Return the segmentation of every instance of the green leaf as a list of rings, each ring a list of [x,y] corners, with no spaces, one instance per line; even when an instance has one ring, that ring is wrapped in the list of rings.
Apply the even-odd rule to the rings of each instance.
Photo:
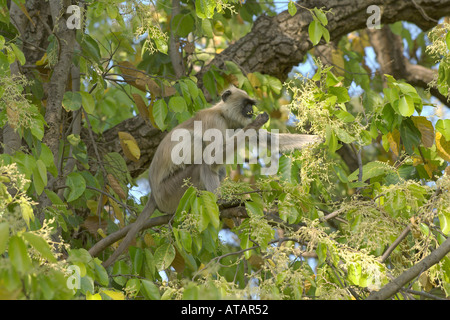
[[[268,83],[268,85],[272,90],[274,92],[277,94],[280,94],[282,88],[282,84],[280,80],[274,77],[270,76],[266,76]]]
[[[110,19],[116,19],[116,18],[119,14],[117,7],[113,5],[107,5],[106,8],[107,14]]]
[[[210,93],[211,97],[215,98],[216,96],[216,85],[214,75],[214,73],[210,70],[204,74],[203,79],[203,83],[205,87],[208,91]]]
[[[121,274],[121,275],[125,274],[125,275],[130,273],[130,268],[128,264],[125,261],[121,260],[120,261],[116,261],[116,262],[113,267],[113,275],[117,275]],[[115,282],[122,286],[126,284],[127,278],[123,276],[115,276],[114,278],[113,276],[114,283]]]
[[[318,264],[319,266],[323,264],[326,261],[327,257],[327,248],[326,244],[319,242],[317,246],[316,251],[318,258]]]
[[[438,131],[444,136],[445,140],[450,141],[450,119],[440,119],[436,122],[435,129]]]
[[[86,249],[80,248],[82,249],[73,249],[69,251],[69,261],[72,262],[81,262],[85,264],[91,263],[92,257]]]
[[[11,263],[16,270],[21,273],[25,273],[31,268],[32,264],[30,257],[28,256],[27,247],[25,243],[21,237],[16,235],[11,237],[9,242],[8,253]]]
[[[100,63],[101,56],[100,51],[99,45],[98,44],[89,34],[83,33],[83,42],[81,43],[82,51],[83,53],[89,57],[93,58],[95,62]]]
[[[322,10],[315,8],[313,10],[316,16],[322,25],[325,26],[329,23],[328,22],[326,15]]]
[[[81,109],[80,108],[82,104],[82,97],[80,93],[81,92],[78,92],[68,91],[64,93],[62,104],[66,111],[77,111],[75,110]]]
[[[390,206],[392,207],[393,211],[399,211],[406,207],[406,198],[405,194],[401,191],[398,191],[391,194],[388,196],[389,201],[388,201]]]
[[[282,155],[279,160],[278,173],[277,173],[281,178],[281,179],[286,181],[291,182],[291,177],[292,179],[291,172],[291,166],[292,162],[290,158],[285,156],[286,155]]]
[[[133,247],[135,246],[130,246],[129,251],[130,256],[132,264],[132,272],[135,274],[139,274],[141,270],[144,258],[144,256],[143,252],[141,248]]]
[[[193,81],[189,79],[185,79],[184,82],[187,84],[190,95],[193,100],[196,99],[199,95],[199,90],[196,83]]]
[[[108,286],[109,282],[109,277],[107,272],[105,268],[99,263],[94,263],[94,264],[96,279],[100,284],[104,286]]]
[[[72,172],[67,176],[66,181],[66,185],[69,187],[70,191],[66,197],[67,202],[70,202],[75,200],[79,198],[84,192],[86,188],[86,182],[82,175],[80,173],[76,172]]]
[[[125,288],[126,292],[129,292],[129,295],[133,298],[135,297],[140,290],[140,287],[141,283],[139,279],[133,278],[127,281]]]
[[[23,65],[24,65],[26,61],[25,57],[23,53],[14,43],[10,43],[10,45],[16,57],[22,66]]]
[[[404,96],[400,98],[398,108],[401,115],[405,117],[409,117],[409,116],[413,115],[414,111],[414,102],[412,98],[408,95],[404,95]]]
[[[199,232],[203,232],[208,226],[210,222],[210,219],[208,214],[207,213],[202,201],[201,202],[201,198],[195,198],[194,202],[193,200],[192,212],[194,212],[198,213],[198,230]]]
[[[187,252],[191,253],[192,251],[192,238],[191,233],[188,232],[182,229],[179,230],[181,244],[182,246],[186,251]]]
[[[155,43],[158,50],[162,53],[167,54],[168,50],[168,45],[166,40],[161,38],[157,38],[153,39]]]
[[[257,203],[250,201],[246,201],[245,204],[245,206],[250,216],[264,216],[263,208]]]
[[[81,96],[82,101],[82,105],[85,111],[89,114],[93,114],[95,109],[95,102],[93,96],[87,92],[80,91],[79,93]]]
[[[50,190],[46,189],[45,192],[46,194],[53,204],[61,205],[65,205],[64,204],[63,200],[60,199],[58,195],[54,192]]]
[[[349,122],[353,122],[355,119],[355,117],[353,115],[346,111],[342,110],[338,110],[336,113],[337,118],[338,118],[347,123]]]
[[[151,300],[160,300],[161,298],[160,291],[159,293],[159,288],[152,282],[148,280],[142,279],[141,280],[141,291],[144,295],[147,298]]]
[[[24,232],[23,236],[33,248],[37,250],[42,256],[44,258],[51,262],[55,262],[57,261],[49,245],[44,238],[33,233],[29,232]]]
[[[9,223],[7,222],[2,222],[4,223],[0,223],[0,256],[5,251],[7,242],[9,238]]]
[[[21,202],[20,205],[22,216],[24,219],[28,227],[30,226],[29,222],[32,221],[34,221],[34,214],[31,205],[27,202]]]
[[[56,177],[58,173],[57,169],[54,163],[54,159],[53,154],[48,146],[44,144],[41,144],[41,152],[39,157],[40,161],[41,159],[45,165],[47,169],[52,175]]]
[[[356,140],[356,138],[351,135],[344,129],[340,128],[336,128],[335,133],[338,139],[343,142],[348,144]]]
[[[348,178],[346,173],[343,168],[339,165],[333,165],[334,172],[335,172],[340,181],[344,183],[348,183]]]
[[[211,21],[207,19],[203,19],[202,22],[202,29],[204,33],[207,37],[212,38],[214,37],[213,32]]]
[[[359,285],[359,283],[361,276],[362,271],[361,269],[361,265],[356,263],[350,263],[348,269],[348,280],[355,285]]]
[[[329,43],[330,39],[330,34],[328,30],[323,26],[321,26],[322,31],[322,35],[324,39],[327,42],[325,43]]]
[[[400,129],[399,128],[401,138],[405,148],[406,152],[411,155],[414,154],[414,147],[418,147],[421,142],[421,135],[420,131],[416,128],[413,122],[410,118],[407,119],[401,122]]]
[[[411,85],[407,83],[401,82],[400,82],[396,84],[400,89],[401,92],[407,95],[411,94],[417,94],[417,92],[415,88]]]
[[[363,170],[362,181],[365,181],[371,178],[379,176],[389,172],[393,170],[386,164],[381,162],[375,161],[374,162],[370,162],[363,166],[362,169]],[[356,169],[353,173],[348,176],[348,180],[350,181],[354,181],[358,180],[359,170],[360,169]]]
[[[320,23],[318,21],[314,20],[309,24],[308,30],[309,36],[313,44],[313,45],[317,45],[319,42],[322,36],[322,27]]]
[[[220,226],[219,210],[216,202],[217,200],[216,196],[211,192],[205,192],[202,192],[201,196],[205,209],[206,212],[209,217],[209,219],[215,229],[218,230]]]
[[[448,32],[446,36],[446,41],[447,47],[450,51],[450,32]]]
[[[174,246],[170,243],[166,243],[157,248],[154,254],[156,265],[158,271],[162,271],[168,268],[174,260],[176,253]]]
[[[180,37],[186,37],[188,36],[190,32],[194,31],[194,28],[195,22],[191,14],[185,14],[187,15],[180,14],[175,16],[172,20],[172,27]]]
[[[189,286],[184,288],[183,295],[183,300],[199,300],[199,287],[194,284],[190,284]]]
[[[203,19],[207,18],[209,19],[213,17],[215,8],[216,6],[216,1],[214,0],[196,0],[195,3],[196,13],[199,18]]]
[[[288,4],[288,11],[291,16],[294,16],[297,12],[297,10],[295,2],[291,0]]]
[[[334,132],[329,125],[327,125],[326,130],[326,138],[325,145],[328,145],[328,149],[330,153],[334,153],[337,150],[338,146],[338,141],[336,136]]]
[[[428,226],[424,223],[420,223],[419,227],[421,231],[424,235],[428,237],[430,232],[430,230]]]
[[[165,101],[161,99],[155,102],[152,110],[154,119],[156,124],[159,128],[162,132],[163,131],[167,128],[167,124],[165,122],[166,117],[168,113],[167,105]]]
[[[40,142],[43,138],[44,134],[44,127],[45,121],[38,118],[35,118],[30,129],[33,136],[36,137]]]
[[[337,103],[342,103],[350,101],[350,99],[347,88],[341,87],[331,87],[327,90],[329,90],[329,93],[337,97]]]
[[[173,111],[179,113],[183,112],[187,110],[187,106],[186,102],[184,98],[180,96],[173,96],[175,97],[171,97],[169,101],[169,108]]]
[[[196,189],[193,187],[189,187],[185,192],[180,201],[178,205],[177,210],[175,216],[178,217],[179,217],[182,212],[185,211],[189,210],[189,209],[191,205],[191,199],[195,198],[196,194]]]
[[[240,240],[240,248],[244,250],[253,247],[254,245],[250,240],[249,235],[247,232],[243,232],[238,236]],[[251,257],[251,250],[248,250],[244,252],[245,258],[248,259]]]
[[[35,188],[38,195],[41,195],[44,189],[47,184],[47,170],[44,162],[40,159],[39,158],[36,162],[36,166],[33,171],[33,183]]]
[[[450,233],[450,212],[444,210],[438,215],[440,224],[441,230],[445,235],[449,235]],[[0,252],[1,254],[1,249]]]
[[[39,159],[36,162],[38,172],[41,178],[44,183],[44,185],[47,185],[47,171],[46,166],[43,160]]]
[[[286,197],[284,193],[280,198],[280,201],[278,205],[279,211],[279,215],[282,220],[290,224],[291,224],[295,223],[299,215],[299,213],[296,207],[290,203],[285,203],[283,202]]]

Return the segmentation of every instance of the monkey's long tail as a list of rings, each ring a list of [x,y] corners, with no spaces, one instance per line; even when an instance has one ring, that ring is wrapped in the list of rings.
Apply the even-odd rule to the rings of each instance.
[[[128,248],[132,241],[140,230],[144,227],[146,220],[152,215],[156,208],[156,203],[152,196],[151,196],[143,210],[136,220],[131,226],[125,237],[119,246],[107,260],[102,264],[106,268],[115,262],[118,257]]]

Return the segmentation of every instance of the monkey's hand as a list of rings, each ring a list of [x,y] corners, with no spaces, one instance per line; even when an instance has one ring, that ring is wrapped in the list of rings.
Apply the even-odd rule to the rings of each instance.
[[[248,125],[244,128],[244,132],[245,131],[249,129],[253,129],[257,130],[261,128],[269,119],[269,115],[265,112],[262,112],[264,113],[258,115],[253,122]]]

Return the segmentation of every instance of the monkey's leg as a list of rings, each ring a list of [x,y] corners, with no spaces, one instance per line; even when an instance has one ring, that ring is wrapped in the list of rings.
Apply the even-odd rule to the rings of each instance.
[[[187,166],[184,170],[181,170],[164,181],[160,186],[156,186],[154,191],[152,190],[151,196],[143,210],[136,220],[131,226],[125,237],[119,246],[109,258],[102,264],[105,268],[113,264],[116,260],[128,247],[137,234],[144,226],[157,207],[155,197],[159,197],[160,201],[158,204],[159,210],[168,213],[174,213],[177,207],[179,201],[187,188],[182,187],[184,183],[184,180],[192,177],[194,185],[198,186],[198,181],[194,178],[200,176],[198,172],[199,168],[198,165]],[[170,199],[170,201],[162,202],[162,199]]]

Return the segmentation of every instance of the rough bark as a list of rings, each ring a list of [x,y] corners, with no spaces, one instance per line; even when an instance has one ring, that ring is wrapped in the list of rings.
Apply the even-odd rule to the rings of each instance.
[[[302,62],[308,50],[312,48],[308,33],[308,26],[312,19],[310,12],[304,9],[299,8],[297,14],[292,16],[286,11],[272,17],[262,16],[256,20],[251,31],[245,36],[231,45],[217,56],[197,74],[199,81],[199,86],[202,87],[202,77],[211,65],[215,65],[220,69],[225,69],[225,61],[232,61],[238,65],[246,72],[259,72],[274,76],[281,80],[285,80],[292,68]],[[332,8],[332,13],[328,13],[327,17],[329,22],[327,26],[332,41],[337,40],[342,36],[356,30],[366,28],[366,22],[369,15],[366,11],[368,6],[377,5],[382,9],[381,23],[386,24],[393,23],[397,21],[408,21],[414,23],[423,29],[428,29],[434,26],[439,18],[450,14],[450,0],[417,0],[413,1],[383,0],[360,1],[356,0],[334,0],[328,1],[308,0],[300,2],[303,7],[312,8],[316,7],[328,9]],[[141,160],[137,164],[127,161],[134,176],[148,168],[158,142],[158,136],[152,133],[150,145],[145,138],[138,140],[141,151]],[[423,84],[431,75],[430,70],[419,66],[412,65],[407,68],[411,71],[409,81],[417,85],[421,79]],[[109,150],[120,151],[120,146],[117,141],[117,132],[114,128],[103,134],[104,139],[110,142]],[[119,125],[123,128],[138,128],[142,129],[141,125],[146,126],[142,120],[134,118]],[[136,131],[129,131],[134,137],[138,138],[140,133]],[[144,129],[148,134],[155,129]],[[144,169],[138,169],[137,165],[142,165]],[[126,122],[131,122],[129,126]]]
[[[286,79],[293,66],[298,65],[303,59],[308,50],[312,48],[312,44],[309,39],[308,32],[308,26],[312,19],[310,12],[300,8],[295,16],[291,16],[286,10],[275,17],[261,16],[256,20],[252,29],[249,33],[214,58],[209,65],[216,65],[219,69],[224,67],[224,62],[228,60],[232,61],[248,72],[260,72],[274,76],[282,80]],[[335,0],[327,1],[309,0],[302,1],[301,5],[308,8],[321,7],[333,10],[327,16],[329,22],[327,28],[330,33],[331,40],[338,39],[342,36],[356,30],[366,28],[366,22],[368,18],[367,7],[371,5],[378,5],[381,9],[381,23],[387,24],[402,20],[414,23],[423,29],[428,29],[436,24],[436,20],[450,13],[450,0],[417,0],[413,1],[379,0],[364,1],[352,0]],[[200,73],[200,78],[208,68],[204,68]]]
[[[401,37],[393,33],[388,26],[384,26],[382,29],[376,30],[378,29],[367,30],[371,44],[377,56],[377,60],[380,65],[381,73],[391,75],[397,79],[402,79],[414,86],[420,87],[425,89],[429,88],[428,85],[437,75],[437,70],[433,70],[424,66],[412,64],[403,53],[403,43]],[[450,102],[435,88],[430,88],[430,93],[446,105],[450,107]]]
[[[427,270],[434,265],[440,262],[450,251],[450,238],[448,238],[435,250],[429,255],[409,269],[404,272],[399,276],[386,285],[378,291],[371,293],[367,299],[368,300],[383,300],[388,299],[400,290],[404,286],[411,281]]]
[[[62,102],[68,81],[72,63],[73,51],[75,40],[75,31],[67,28],[66,21],[64,17],[65,9],[70,5],[70,1],[53,0],[49,0],[50,11],[54,27],[52,31],[58,40],[59,49],[58,61],[55,66],[50,81],[45,117],[48,128],[45,134],[43,141],[50,149],[53,153],[55,157],[55,163],[58,163],[58,150],[60,138],[60,133],[62,122]]]

